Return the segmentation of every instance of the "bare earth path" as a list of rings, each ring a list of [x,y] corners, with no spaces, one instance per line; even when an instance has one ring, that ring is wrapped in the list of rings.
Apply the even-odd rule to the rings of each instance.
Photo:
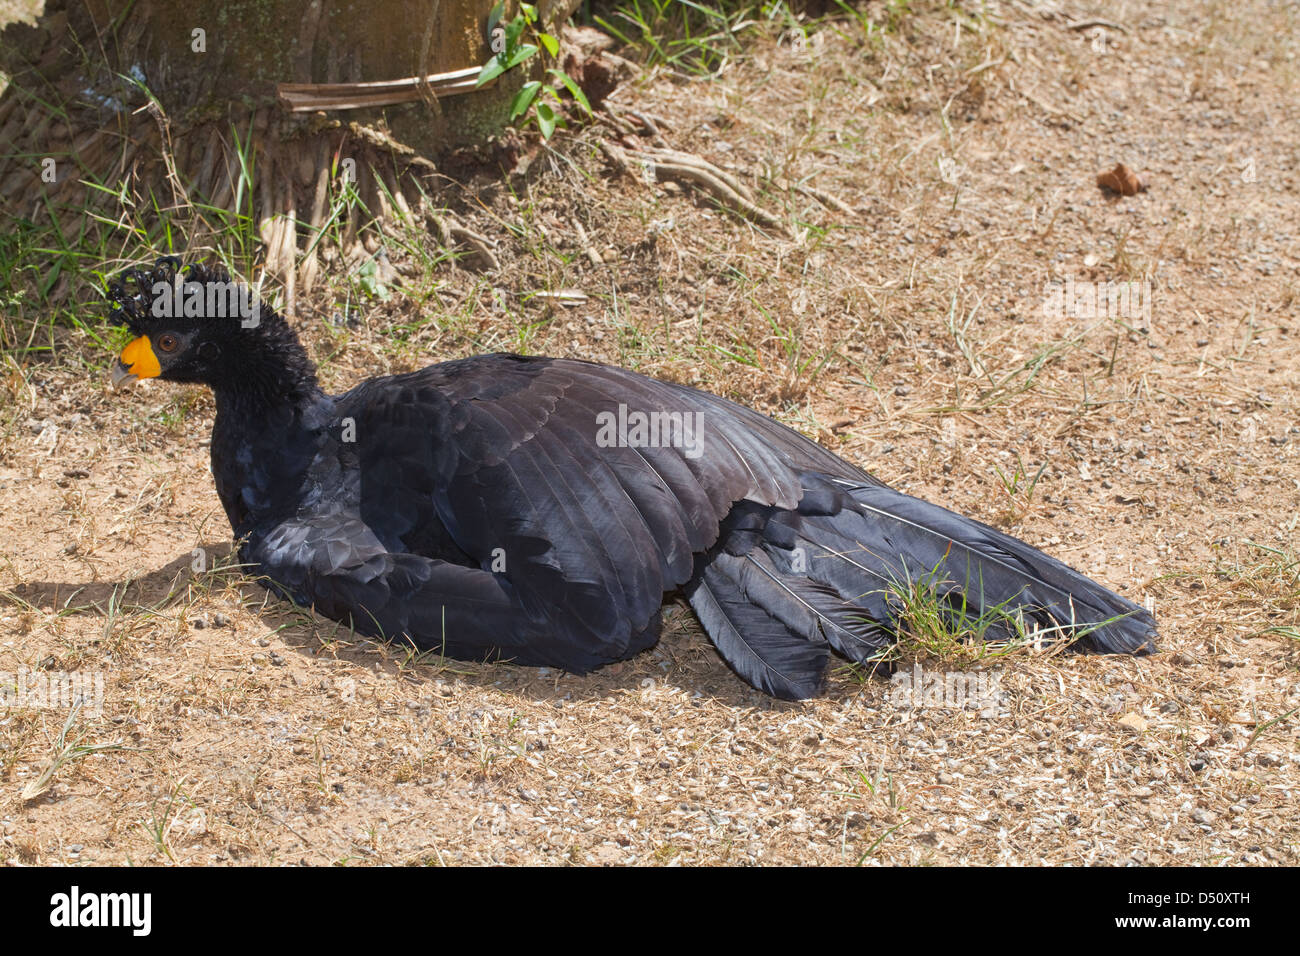
[[[796,706],[759,698],[727,671],[683,607],[672,611],[659,649],[586,678],[512,667],[413,661],[272,600],[234,572],[192,574],[195,548],[210,567],[230,546],[205,459],[212,405],[204,394],[160,385],[112,395],[100,368],[109,357],[71,334],[62,364],[0,369],[0,592],[0,671],[103,673],[103,714],[78,714],[70,737],[127,747],[67,761],[43,796],[22,798],[53,756],[67,710],[0,707],[0,858],[9,862],[448,863],[1299,863],[1300,716],[1281,717],[1300,705],[1300,237],[1300,20],[1286,3],[994,7],[983,19],[927,8],[882,35],[845,18],[803,36],[758,26],[718,79],[691,79],[660,71],[619,88],[612,101],[662,118],[665,141],[742,175],[792,228],[789,238],[741,222],[674,186],[615,177],[598,148],[603,126],[560,137],[517,192],[484,186],[482,231],[521,224],[492,283],[514,293],[565,288],[589,293],[586,305],[553,314],[516,296],[502,312],[475,276],[446,268],[427,296],[391,299],[350,334],[326,329],[310,311],[299,318],[332,386],[468,352],[503,347],[598,358],[720,391],[782,418],[903,489],[1008,528],[1137,599],[1156,602],[1163,653],[1147,659],[1026,655],[993,662],[1003,700],[989,711],[900,705],[886,680],[837,675],[824,699]],[[1138,298],[1120,315],[1044,309],[1046,293],[1135,281]],[[1099,192],[1094,177],[1119,160],[1149,175],[1150,190],[1124,199]],[[811,183],[844,209],[761,179]],[[599,266],[574,242],[574,221],[583,223]]]

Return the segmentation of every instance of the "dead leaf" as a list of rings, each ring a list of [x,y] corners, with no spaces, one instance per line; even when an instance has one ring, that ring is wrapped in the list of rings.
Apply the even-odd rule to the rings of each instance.
[[[1146,731],[1148,727],[1147,721],[1139,715],[1133,712],[1129,712],[1118,719],[1118,723],[1128,728],[1136,733],[1142,733]]]
[[[1113,169],[1100,173],[1097,178],[1097,187],[1125,196],[1131,196],[1147,189],[1148,185],[1147,177],[1137,173],[1122,163],[1117,163]]]

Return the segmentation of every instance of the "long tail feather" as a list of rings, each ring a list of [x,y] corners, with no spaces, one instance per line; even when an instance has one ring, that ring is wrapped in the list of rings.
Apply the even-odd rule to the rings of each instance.
[[[746,594],[738,580],[745,560],[725,553],[715,555],[692,584],[688,594],[691,604],[722,657],[741,677],[755,687],[777,698],[795,700],[814,696],[820,689],[829,656],[829,647],[818,636],[794,633],[781,621],[769,614]]]
[[[795,632],[805,634],[821,634],[836,652],[856,662],[864,662],[888,648],[894,637],[861,607],[846,599],[831,584],[818,581],[795,570],[787,555],[770,546],[747,553],[741,568],[741,584],[748,595],[765,610]]]
[[[1146,653],[1154,650],[1155,621],[1148,611],[1038,550],[991,527],[883,486],[804,474],[805,493],[796,510],[749,502],[739,503],[725,521],[716,547],[702,559],[689,596],[704,626],[726,661],[747,681],[776,696],[794,700],[811,695],[820,684],[829,648],[858,663],[875,658],[893,642],[912,589],[925,588],[940,604],[940,612],[955,624],[974,625],[984,639],[1015,638],[1030,629],[1072,639],[1078,648],[1113,653]]]

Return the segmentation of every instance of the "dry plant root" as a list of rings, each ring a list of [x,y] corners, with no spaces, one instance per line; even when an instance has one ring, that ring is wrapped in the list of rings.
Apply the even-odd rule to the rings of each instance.
[[[781,177],[769,178],[765,180],[777,188],[783,190],[791,190],[814,200],[827,208],[847,216],[856,217],[858,213],[849,205],[834,195],[805,183],[791,182]]]
[[[635,165],[656,180],[671,180],[685,186],[690,186],[705,192],[734,214],[753,221],[784,236],[789,237],[789,231],[780,219],[757,205],[750,190],[734,176],[691,154],[665,149],[653,149],[629,151],[609,142],[602,142],[602,151],[616,168],[631,175],[636,175]]]

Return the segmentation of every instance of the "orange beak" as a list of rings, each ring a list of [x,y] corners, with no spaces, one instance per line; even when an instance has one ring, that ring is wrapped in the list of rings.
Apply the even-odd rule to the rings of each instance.
[[[113,387],[120,387],[125,381],[156,377],[161,374],[160,364],[154,352],[148,336],[140,336],[129,343],[123,350],[111,374]]]

